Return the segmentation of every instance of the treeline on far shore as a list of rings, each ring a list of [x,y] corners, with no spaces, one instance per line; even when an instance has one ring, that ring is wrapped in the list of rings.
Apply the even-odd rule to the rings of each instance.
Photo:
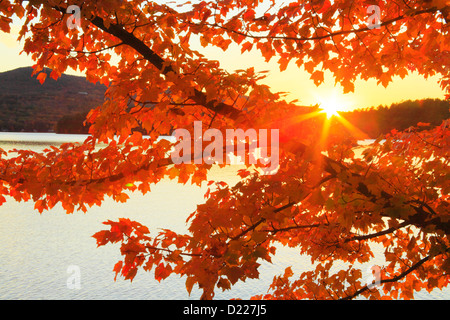
[[[432,99],[424,99],[422,100],[409,100],[387,106],[381,106],[355,110],[350,112],[339,112],[346,120],[366,134],[369,137],[374,139],[380,136],[388,133],[394,130],[402,131],[407,129],[420,123],[429,123],[431,127],[440,125],[442,121],[450,118],[450,103],[448,100]]]
[[[56,124],[54,129],[56,133],[65,134],[87,134],[89,131],[89,126],[85,125],[85,121],[89,111],[80,112],[73,114],[64,116],[59,119]]]

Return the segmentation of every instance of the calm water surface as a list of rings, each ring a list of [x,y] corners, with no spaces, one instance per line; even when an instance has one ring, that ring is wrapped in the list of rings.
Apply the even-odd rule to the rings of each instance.
[[[185,289],[185,278],[171,276],[160,283],[155,280],[152,272],[139,271],[133,282],[126,281],[118,277],[114,282],[113,266],[121,258],[118,246],[97,247],[93,234],[105,227],[102,222],[109,219],[116,220],[120,217],[126,217],[147,225],[153,234],[160,228],[167,228],[179,232],[186,232],[187,228],[185,221],[189,214],[195,210],[197,204],[203,203],[206,187],[199,187],[188,185],[181,185],[169,180],[165,180],[152,187],[152,192],[144,196],[139,193],[133,193],[128,201],[122,205],[108,198],[101,207],[90,208],[87,213],[76,213],[68,215],[58,206],[41,214],[35,210],[32,202],[19,203],[10,198],[0,208],[0,299],[198,299],[202,292],[195,287],[189,297]],[[246,298],[266,292],[274,276],[283,273],[285,267],[292,266],[294,271],[302,272],[312,268],[309,257],[298,255],[298,249],[279,247],[272,263],[263,263],[260,269],[260,279],[253,279],[237,284],[229,291],[216,293],[215,299]],[[50,145],[55,145],[65,142],[82,142],[86,135],[63,135],[47,133],[0,133],[0,147],[7,151],[15,148],[39,151]],[[233,184],[238,181],[236,174],[237,166],[213,171],[209,179],[220,180]],[[436,290],[429,294],[425,292],[416,294],[416,299],[450,299],[450,289]],[[67,286],[67,281],[73,274],[69,266],[78,266],[80,273],[80,289],[72,289]],[[375,248],[376,259],[361,267],[364,273],[372,264],[383,264],[381,248]]]

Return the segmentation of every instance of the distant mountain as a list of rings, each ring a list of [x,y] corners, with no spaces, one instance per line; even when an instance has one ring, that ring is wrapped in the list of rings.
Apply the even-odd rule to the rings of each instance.
[[[82,77],[63,74],[59,79],[55,80],[47,76],[46,80],[42,86],[35,76],[31,76],[33,70],[30,66],[0,73],[0,131],[7,131],[47,132],[55,130],[55,126],[59,119],[63,117],[86,112],[95,107],[102,104],[106,87],[100,84],[92,84]],[[49,75],[51,71],[50,69],[43,70]]]

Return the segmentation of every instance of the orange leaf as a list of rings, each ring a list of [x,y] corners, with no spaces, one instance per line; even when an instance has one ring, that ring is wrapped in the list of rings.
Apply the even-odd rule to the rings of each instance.
[[[44,83],[47,76],[48,75],[44,72],[42,72],[38,74],[37,77],[37,81],[38,79],[41,84],[43,84]]]
[[[189,294],[190,295],[194,284],[196,283],[195,278],[191,276],[188,276],[186,280],[186,288]]]
[[[316,70],[311,76],[310,79],[312,79],[317,87],[319,85],[324,81],[324,72]]]

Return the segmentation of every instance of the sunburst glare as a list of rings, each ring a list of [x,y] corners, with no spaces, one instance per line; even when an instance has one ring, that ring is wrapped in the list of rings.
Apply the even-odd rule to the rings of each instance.
[[[333,116],[339,117],[339,115],[338,111],[340,111],[345,110],[348,103],[340,96],[339,96],[334,93],[326,97],[320,97],[318,98],[319,108],[323,111],[321,112],[326,113],[327,117],[327,118],[331,118]]]

